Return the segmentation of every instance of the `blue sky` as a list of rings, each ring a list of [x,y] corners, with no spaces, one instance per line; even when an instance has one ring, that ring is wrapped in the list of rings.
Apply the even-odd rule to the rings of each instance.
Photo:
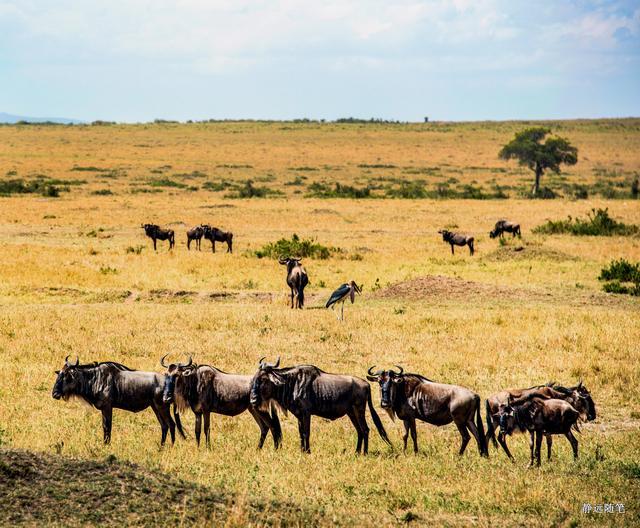
[[[425,116],[439,120],[528,119],[621,116],[640,116],[640,5],[639,1],[485,0],[378,1],[374,0],[107,0],[0,0],[0,112],[35,116],[60,116],[91,120],[145,121],[154,119],[261,118],[265,119],[367,117],[419,121]]]

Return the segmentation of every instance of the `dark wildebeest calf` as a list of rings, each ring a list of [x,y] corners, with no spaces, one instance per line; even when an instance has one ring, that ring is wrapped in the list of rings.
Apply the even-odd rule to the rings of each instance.
[[[204,234],[204,230],[202,226],[196,226],[187,231],[187,247],[189,251],[192,240],[195,240],[195,246],[197,250],[201,250],[201,240]]]
[[[506,219],[502,219],[497,221],[493,229],[490,233],[490,238],[494,238],[498,237],[503,238],[505,232],[512,233],[512,237],[518,236],[519,238],[521,235],[520,224],[513,222],[507,221]]]
[[[329,374],[314,366],[304,365],[287,368],[279,368],[280,358],[272,365],[265,363],[261,358],[257,372],[253,377],[251,389],[251,403],[258,408],[267,409],[274,404],[280,407],[285,412],[291,412],[298,420],[301,450],[306,453],[310,453],[310,427],[312,414],[332,421],[347,415],[356,429],[358,437],[356,452],[367,454],[368,446],[369,429],[366,419],[366,409],[367,403],[378,432],[385,442],[391,445],[383,425],[372,404],[370,385],[363,379],[346,375]]]
[[[488,445],[490,438],[497,448],[498,442],[509,458],[514,459],[506,443],[506,438],[501,433],[496,440],[495,432],[499,425],[500,407],[508,404],[509,399],[518,400],[535,397],[543,399],[559,399],[567,401],[580,413],[580,419],[584,421],[593,421],[596,417],[595,404],[587,387],[581,381],[578,385],[568,388],[552,383],[521,389],[510,389],[501,391],[487,398],[486,403],[487,432],[486,439]],[[551,459],[552,440],[551,436],[547,436],[547,449],[548,459]]]
[[[56,372],[57,378],[52,391],[53,398],[67,400],[71,397],[80,398],[102,412],[103,432],[104,443],[108,444],[111,438],[112,420],[112,412],[113,408],[139,412],[151,406],[161,426],[162,433],[161,444],[165,443],[167,432],[170,432],[172,444],[175,440],[175,432],[176,424],[180,434],[185,437],[179,416],[174,407],[175,424],[171,416],[169,403],[163,401],[164,376],[157,373],[132,370],[121,364],[113,362],[105,362],[80,365],[78,358],[74,364],[69,363],[67,355],[63,368]]]
[[[454,245],[461,246],[467,245],[470,251],[470,255],[473,256],[474,254],[474,237],[472,236],[456,233],[451,232],[447,230],[439,230],[438,233],[442,234],[443,241],[449,243],[451,247],[452,256],[454,253]]]
[[[279,264],[287,266],[287,277],[286,281],[291,290],[291,308],[297,308],[302,309],[304,305],[304,289],[309,282],[307,272],[301,264],[301,259],[291,258],[279,258]]]
[[[153,240],[154,250],[157,250],[157,240],[169,240],[169,249],[173,248],[175,244],[175,235],[173,230],[169,229],[164,229],[155,224],[143,224],[141,227],[145,230],[145,234]]]
[[[537,466],[541,465],[541,446],[543,435],[548,438],[552,435],[563,434],[569,441],[573,449],[574,459],[578,459],[578,442],[571,430],[578,429],[577,422],[580,414],[568,401],[557,399],[543,399],[534,396],[517,400],[512,400],[505,406],[501,406],[499,419],[501,435],[509,435],[516,431],[528,431],[530,435],[530,451],[531,455],[530,466],[534,464],[534,436],[535,438],[535,455]]]
[[[207,447],[210,447],[210,412],[230,416],[236,416],[248,410],[259,426],[261,432],[258,448],[262,448],[268,432],[271,430],[276,450],[281,442],[281,427],[275,408],[270,408],[271,414],[266,410],[260,410],[251,405],[249,400],[252,376],[246,375],[229,374],[208,365],[194,365],[191,358],[185,365],[181,363],[165,365],[165,355],[161,360],[161,365],[167,369],[163,397],[163,401],[167,403],[173,401],[181,411],[189,406],[196,416],[195,429],[196,442],[200,444],[202,418],[204,417],[204,431]]]
[[[232,253],[233,233],[229,232],[224,232],[217,228],[207,225],[203,225],[202,227],[204,231],[204,238],[211,241],[212,245],[212,252],[216,253],[215,252],[215,242],[227,242],[227,253]]]
[[[372,373],[372,366],[368,371],[368,379],[379,383],[381,392],[381,405],[392,417],[397,416],[404,421],[405,433],[403,437],[405,451],[407,446],[407,440],[410,432],[413,442],[414,452],[418,452],[416,424],[416,419],[441,427],[454,421],[463,440],[458,454],[463,454],[470,439],[469,430],[475,439],[481,456],[488,456],[480,408],[480,396],[464,387],[433,382],[418,374],[405,374],[402,368],[397,372],[390,370],[380,370]]]

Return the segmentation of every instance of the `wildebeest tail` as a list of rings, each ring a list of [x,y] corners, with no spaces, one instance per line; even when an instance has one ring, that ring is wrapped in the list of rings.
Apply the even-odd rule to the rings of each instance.
[[[478,397],[476,397],[476,426],[478,431],[479,441],[479,446],[481,454],[483,454],[488,457],[488,447],[485,435],[484,428],[481,415],[481,399]]]
[[[495,447],[497,448],[498,446],[497,440],[495,436],[495,430],[491,411],[490,406],[488,401],[485,401],[486,413],[487,429],[487,433],[485,438],[485,442],[488,449],[488,441],[492,440]]]
[[[179,413],[178,414],[177,410],[175,403],[173,406],[174,418],[179,434],[181,435],[183,439],[187,438],[182,425]]]
[[[474,247],[474,239],[473,237],[469,239],[468,243],[470,250],[471,255],[474,255],[475,250]]]
[[[282,433],[281,426],[277,412],[276,407],[272,405],[271,410],[271,430],[275,447],[277,449],[281,445],[282,439]]]
[[[392,443],[390,441],[382,423],[373,405],[370,387],[369,386],[368,393],[368,403],[370,412],[374,423],[378,432],[382,438],[388,445],[392,446]]]

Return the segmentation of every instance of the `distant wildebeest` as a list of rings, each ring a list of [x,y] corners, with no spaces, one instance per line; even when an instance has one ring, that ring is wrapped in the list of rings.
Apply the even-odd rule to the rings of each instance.
[[[451,247],[452,254],[454,254],[454,245],[461,246],[467,245],[470,251],[470,255],[473,256],[474,254],[474,237],[467,235],[451,232],[447,230],[439,230],[438,233],[442,234],[443,241],[449,243]]]
[[[418,453],[416,419],[438,426],[442,426],[454,422],[462,438],[459,454],[463,454],[470,439],[469,431],[475,438],[481,456],[488,456],[480,408],[480,397],[472,391],[463,387],[433,382],[421,375],[406,373],[398,365],[399,371],[387,370],[379,370],[373,373],[373,367],[369,367],[367,379],[380,384],[381,398],[381,405],[392,417],[397,416],[404,421],[405,433],[403,437],[405,451],[407,446],[407,440],[410,432],[413,442],[414,452]]]
[[[502,219],[497,221],[493,229],[490,233],[490,238],[494,238],[498,237],[503,238],[505,232],[512,233],[512,237],[518,236],[519,238],[521,235],[520,224],[513,222],[507,221],[506,219]]]
[[[356,429],[358,438],[356,452],[367,454],[368,446],[369,429],[366,419],[366,409],[367,403],[377,430],[384,441],[391,445],[383,425],[372,404],[370,385],[363,379],[347,375],[340,375],[327,373],[312,365],[303,365],[286,368],[279,368],[280,358],[272,365],[264,362],[262,357],[259,363],[259,368],[253,378],[251,388],[251,403],[258,408],[267,409],[274,403],[286,412],[291,412],[298,420],[301,450],[306,453],[310,453],[310,432],[311,416],[318,416],[332,421],[347,415]]]
[[[112,409],[121,409],[133,412],[139,412],[151,406],[161,426],[162,433],[161,444],[164,445],[168,431],[170,432],[172,444],[175,440],[175,432],[176,424],[180,434],[185,437],[179,415],[174,407],[175,424],[171,416],[169,403],[163,401],[163,393],[165,380],[163,375],[157,373],[132,370],[121,364],[114,362],[104,362],[79,365],[79,359],[74,363],[69,363],[67,355],[64,365],[60,371],[56,371],[57,377],[52,390],[52,398],[68,400],[73,397],[81,399],[102,412],[103,432],[104,443],[108,444],[111,438],[112,420]]]
[[[175,235],[173,230],[169,229],[164,229],[155,224],[144,224],[140,226],[145,230],[145,234],[153,240],[154,250],[157,250],[157,240],[169,240],[169,249],[173,248],[175,244]]]
[[[559,399],[567,401],[578,411],[583,421],[593,421],[596,417],[596,411],[595,404],[587,387],[581,381],[578,385],[571,387],[564,387],[555,383],[550,383],[543,385],[534,386],[524,389],[510,389],[501,391],[487,398],[486,403],[486,412],[487,430],[486,441],[492,440],[497,448],[498,442],[509,458],[514,459],[507,445],[504,435],[498,434],[497,440],[495,433],[499,425],[500,407],[508,404],[509,399],[519,400],[536,397],[543,399]],[[551,436],[547,436],[547,447],[548,459],[551,459],[552,440]]]
[[[279,264],[287,266],[287,276],[286,281],[291,290],[291,308],[298,308],[302,309],[304,305],[304,289],[309,282],[307,273],[305,269],[301,264],[301,258],[279,258]]]
[[[232,253],[233,233],[229,232],[224,232],[217,228],[206,225],[202,225],[204,232],[204,238],[211,241],[212,245],[212,252],[216,253],[215,252],[215,242],[227,242],[227,253]]]
[[[261,432],[258,447],[262,448],[268,432],[272,433],[275,449],[281,444],[281,429],[279,419],[275,408],[260,410],[250,404],[250,393],[252,376],[248,375],[229,374],[209,365],[195,365],[190,357],[187,363],[165,365],[166,354],[161,360],[161,364],[166,370],[163,398],[164,403],[174,402],[180,412],[189,406],[195,415],[195,434],[198,445],[200,444],[202,418],[204,418],[204,430],[206,446],[210,447],[210,412],[230,416],[236,416],[248,410],[258,424]]]
[[[578,442],[571,430],[578,429],[577,423],[580,414],[568,401],[557,399],[544,399],[537,397],[531,397],[512,400],[506,405],[501,406],[499,417],[501,436],[509,435],[516,431],[530,432],[530,450],[531,456],[530,465],[534,464],[534,436],[535,438],[535,458],[539,467],[541,462],[541,446],[543,435],[548,438],[552,435],[563,434],[569,441],[573,449],[574,459],[578,459]]]
[[[204,234],[204,230],[202,226],[196,226],[187,231],[187,247],[189,251],[192,240],[195,240],[195,246],[197,250],[201,250],[201,240]]]

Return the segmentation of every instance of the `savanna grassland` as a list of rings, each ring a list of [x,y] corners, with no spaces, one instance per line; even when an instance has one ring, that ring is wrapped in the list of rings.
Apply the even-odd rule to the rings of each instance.
[[[527,123],[418,124],[216,123],[83,126],[0,126],[0,269],[0,450],[0,476],[16,486],[0,487],[8,503],[26,504],[23,515],[0,519],[0,524],[107,524],[115,519],[100,513],[107,503],[132,524],[198,524],[352,525],[437,524],[453,526],[550,526],[631,525],[640,523],[640,302],[637,297],[603,293],[598,274],[613,259],[640,260],[640,237],[586,237],[533,234],[531,229],[549,219],[584,216],[593,208],[608,208],[611,216],[628,224],[640,224],[640,202],[631,198],[630,187],[640,168],[640,119],[546,123],[579,148],[579,163],[561,174],[544,176],[543,184],[562,197],[550,200],[523,199],[533,180],[528,170],[497,159],[497,151]],[[190,439],[159,450],[159,426],[150,410],[136,415],[115,411],[111,446],[101,445],[101,415],[76,403],[53,401],[50,389],[67,353],[85,362],[114,359],[136,369],[161,370],[157,360],[168,352],[176,361],[188,356],[231,372],[254,373],[259,358],[282,356],[282,364],[312,363],[325,370],[364,376],[368,367],[398,364],[435,380],[468,386],[484,397],[502,388],[525,387],[554,380],[570,385],[582,378],[596,401],[598,418],[581,428],[579,461],[573,462],[568,442],[560,437],[554,444],[555,459],[538,469],[527,469],[528,445],[524,437],[511,438],[516,464],[491,447],[489,460],[480,459],[473,444],[458,458],[459,435],[454,427],[418,426],[419,455],[402,454],[402,424],[381,416],[396,449],[390,450],[372,430],[369,457],[354,456],[356,434],[347,418],[332,423],[312,418],[311,455],[300,455],[296,420],[283,417],[284,446],[275,453],[269,438],[262,451],[257,451],[258,429],[248,413],[237,418],[213,417],[213,449],[195,448],[192,414],[184,413]],[[290,311],[283,267],[271,258],[257,258],[255,250],[295,233],[329,247],[329,259],[303,259],[311,281],[307,291],[307,310]],[[186,249],[186,228],[205,222],[234,232],[234,254],[226,254],[220,243],[214,256],[205,240],[201,252]],[[363,295],[346,307],[344,324],[321,307],[333,289],[350,278],[365,285]],[[463,247],[453,256],[436,232],[444,226],[475,234],[477,253],[472,258]],[[176,230],[176,248],[170,252],[163,241],[155,253],[139,224],[155,222]],[[522,223],[522,240],[492,241],[487,234],[500,216]],[[624,503],[625,514],[582,514],[583,504]],[[42,453],[44,462],[17,470],[16,448]],[[69,477],[36,486],[49,465]],[[372,389],[379,412],[378,387]],[[83,473],[68,469],[80,463]]]

